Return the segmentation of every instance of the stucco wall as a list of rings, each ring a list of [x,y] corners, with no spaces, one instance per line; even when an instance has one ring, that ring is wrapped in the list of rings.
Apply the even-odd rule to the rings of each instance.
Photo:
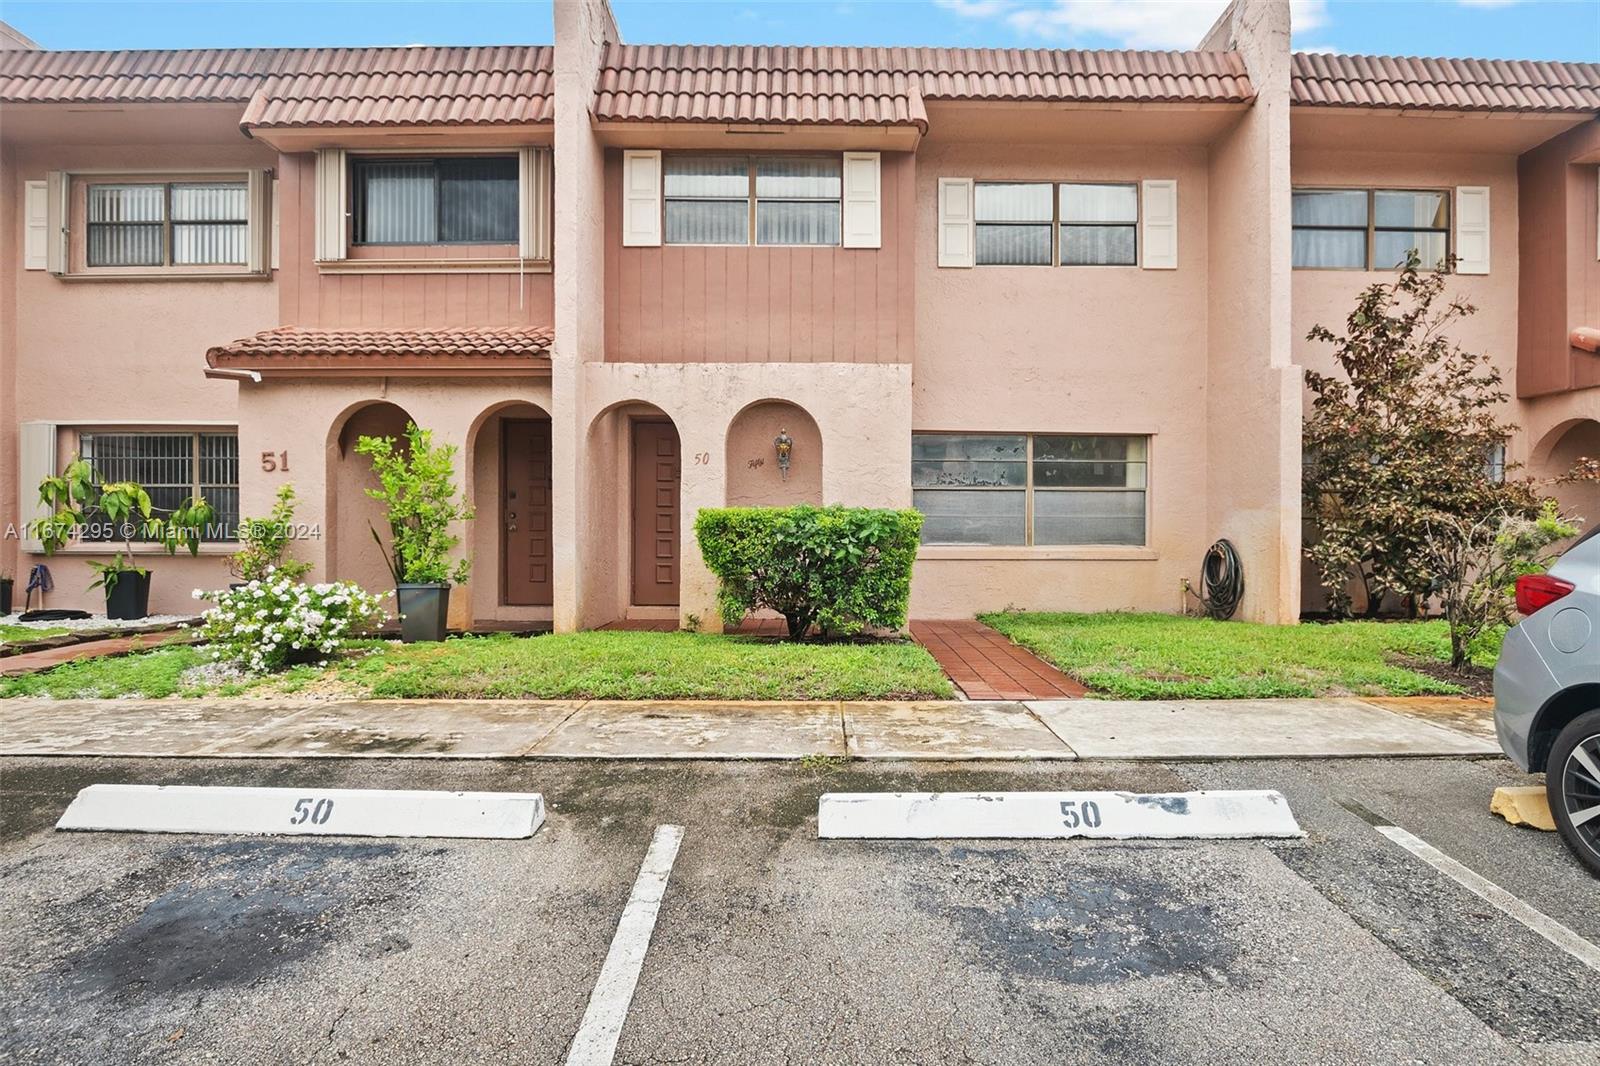
[[[276,325],[277,291],[272,279],[190,280],[62,280],[44,271],[16,270],[14,341],[4,360],[14,388],[4,406],[4,522],[21,514],[19,492],[33,493],[35,486],[15,486],[16,425],[25,420],[57,421],[68,431],[122,423],[158,428],[200,421],[230,423],[235,419],[235,385],[204,378],[204,353],[208,346]],[[40,179],[53,169],[228,167],[270,166],[275,156],[260,146],[245,142],[235,145],[207,145],[18,147],[15,153],[15,182]],[[157,551],[151,559],[140,551],[140,562],[156,569],[150,609],[161,614],[195,610],[190,591],[197,586],[214,587],[228,579],[220,558],[169,559]],[[0,566],[15,567],[20,588],[35,561],[49,565],[57,583],[50,606],[103,611],[103,594],[85,588],[92,577],[81,555],[63,553],[51,558],[18,552],[14,560],[0,555]],[[3,201],[14,226],[4,254],[9,263],[21,262],[21,213],[26,207],[15,183]]]
[[[929,141],[918,164],[917,351],[912,408],[914,430],[1151,435],[1147,548],[1061,547],[978,548],[927,546],[920,553],[913,586],[912,612],[915,617],[956,617],[1009,606],[1060,610],[1127,608],[1168,611],[1179,608],[1179,578],[1196,573],[1207,539],[1205,508],[1208,161],[1206,147],[1150,144],[1119,146],[1072,144],[996,146]],[[937,267],[936,190],[938,178],[1116,181],[1178,179],[1179,263],[1177,270],[1147,270],[1136,267]],[[909,486],[908,468],[895,472],[899,483]]]

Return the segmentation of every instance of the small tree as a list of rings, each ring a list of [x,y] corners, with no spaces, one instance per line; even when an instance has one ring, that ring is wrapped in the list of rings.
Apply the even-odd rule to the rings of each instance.
[[[1543,572],[1554,553],[1550,546],[1577,534],[1577,528],[1560,514],[1556,501],[1546,499],[1532,519],[1521,513],[1496,513],[1480,517],[1434,515],[1426,528],[1424,548],[1436,577],[1435,589],[1449,626],[1452,667],[1466,666],[1475,643],[1490,627],[1510,624],[1515,616],[1515,580],[1523,575]]]
[[[1467,352],[1446,335],[1448,328],[1476,312],[1472,305],[1454,297],[1441,307],[1447,274],[1422,270],[1414,250],[1394,281],[1372,285],[1362,292],[1341,336],[1318,324],[1308,338],[1333,345],[1340,376],[1308,372],[1305,381],[1315,397],[1304,430],[1306,510],[1320,528],[1315,542],[1307,547],[1336,615],[1349,612],[1350,599],[1346,586],[1353,572],[1365,585],[1370,615],[1387,592],[1404,596],[1412,609],[1430,591],[1437,576],[1429,529],[1441,521],[1479,522],[1494,516],[1535,517],[1540,499],[1528,480],[1490,477],[1487,458],[1517,427],[1499,420],[1498,411],[1507,399],[1500,376],[1486,354]]]
[[[911,576],[923,519],[919,511],[805,506],[792,507],[703,509],[696,516],[695,533],[707,566],[719,579],[719,606],[725,621],[736,622],[753,609],[770,609],[784,615],[791,640],[802,639],[814,625],[826,634],[859,632],[864,627],[898,628],[906,622]]]
[[[461,540],[452,530],[453,523],[474,518],[474,511],[458,493],[454,480],[453,460],[458,449],[453,445],[434,446],[431,432],[408,422],[406,429],[406,447],[400,449],[393,437],[359,437],[356,452],[370,457],[381,487],[366,490],[367,495],[385,503],[392,545],[386,550],[376,528],[371,529],[374,540],[379,544],[396,584],[463,584],[470,573],[470,559],[463,557],[452,566],[450,556]]]
[[[246,518],[240,524],[238,532],[240,547],[230,560],[229,567],[231,573],[243,582],[261,580],[271,573],[291,579],[302,577],[313,568],[311,563],[285,558],[292,537],[295,495],[292,484],[284,484],[279,488],[268,518]]]

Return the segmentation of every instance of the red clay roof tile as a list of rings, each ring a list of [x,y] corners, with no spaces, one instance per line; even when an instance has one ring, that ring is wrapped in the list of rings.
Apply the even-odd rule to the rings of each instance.
[[[553,121],[553,49],[547,46],[487,46],[483,47],[438,47],[315,49],[288,53],[251,99],[240,124],[246,128],[547,123]]]
[[[1294,104],[1312,106],[1469,111],[1495,111],[1563,113],[1600,112],[1600,63],[1398,57],[1297,53],[1292,58],[1292,97]]]
[[[443,362],[455,367],[463,363],[501,363],[530,364],[547,363],[554,334],[549,327],[517,328],[462,328],[427,330],[332,330],[279,327],[208,349],[206,359],[209,366],[271,368],[275,366],[324,364],[330,366],[377,363],[416,366]]]
[[[285,51],[278,49],[195,49],[187,50],[91,51],[6,50],[0,53],[0,102],[159,102],[247,100]]]
[[[1245,102],[1255,95],[1238,55],[1224,52],[1143,52],[986,49],[610,45],[603,60],[593,107],[595,118],[606,121],[826,124],[928,126],[924,100],[1040,100]]]

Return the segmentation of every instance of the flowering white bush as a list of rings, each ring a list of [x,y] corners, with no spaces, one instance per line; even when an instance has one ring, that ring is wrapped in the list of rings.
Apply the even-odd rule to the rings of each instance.
[[[196,589],[193,597],[212,601],[217,604],[202,616],[201,637],[212,649],[212,658],[230,660],[254,672],[277,671],[293,664],[321,661],[339,650],[350,637],[369,632],[388,620],[379,597],[350,582],[306,584],[270,570],[262,578],[231,590],[207,593]]]

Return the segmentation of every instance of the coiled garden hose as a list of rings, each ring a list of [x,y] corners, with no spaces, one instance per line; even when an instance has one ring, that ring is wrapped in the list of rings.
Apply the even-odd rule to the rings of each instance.
[[[1241,561],[1233,545],[1226,539],[1220,539],[1210,547],[1203,562],[1200,600],[1210,618],[1225,621],[1233,616],[1243,598],[1244,586]]]

